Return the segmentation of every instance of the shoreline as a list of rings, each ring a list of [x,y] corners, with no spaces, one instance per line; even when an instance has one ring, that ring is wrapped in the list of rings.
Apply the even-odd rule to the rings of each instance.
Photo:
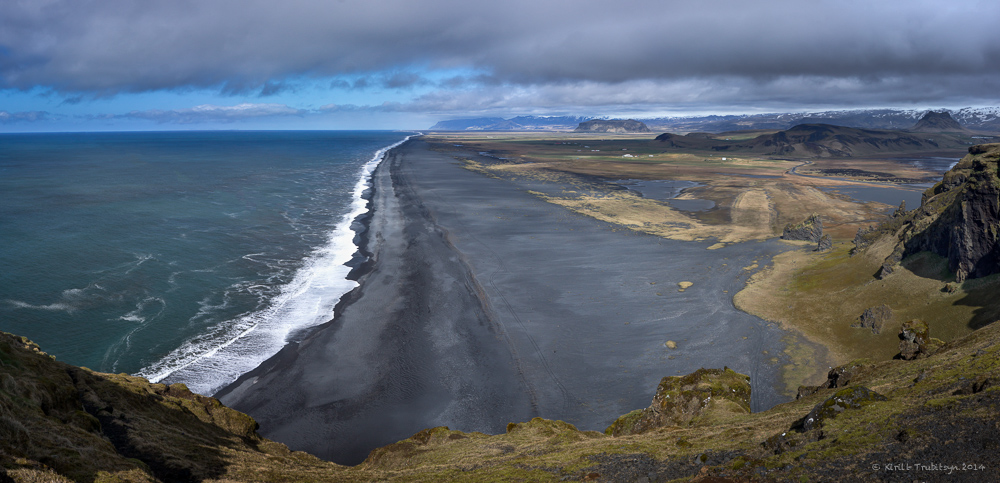
[[[328,328],[334,324],[346,308],[361,296],[364,279],[373,271],[375,264],[374,254],[371,249],[371,226],[374,215],[374,200],[377,193],[373,181],[375,173],[392,151],[415,136],[409,136],[403,141],[388,148],[371,174],[363,178],[371,185],[361,192],[361,199],[366,201],[365,211],[354,218],[349,227],[355,233],[353,241],[357,249],[350,261],[344,264],[351,269],[345,279],[357,282],[357,286],[342,295],[333,309],[333,314],[327,322],[305,329],[300,339],[305,339],[314,333]],[[291,353],[295,351],[301,341],[290,341],[277,353],[250,371],[242,374],[235,380],[222,387],[210,396],[220,399],[225,398],[246,381],[257,377],[278,366],[282,362],[290,362]]]
[[[216,394],[226,404],[256,417],[265,436],[342,464],[360,463],[370,449],[403,439],[425,428],[443,425],[463,431],[504,432],[507,423],[537,416],[568,421],[585,430],[600,430],[623,413],[645,406],[662,376],[687,374],[700,367],[730,367],[753,376],[755,412],[790,399],[779,391],[784,331],[733,307],[732,295],[744,287],[752,265],[784,250],[774,241],[742,244],[706,251],[707,243],[674,241],[631,232],[542,201],[515,185],[463,169],[450,155],[434,152],[418,137],[390,151],[373,174],[370,215],[361,221],[359,253],[367,258],[351,269],[360,285],[339,300],[334,317]],[[690,279],[695,286],[677,288],[678,281]]]
[[[317,233],[326,239],[305,253],[290,277],[266,303],[227,321],[231,327],[221,324],[217,332],[201,341],[188,341],[137,373],[153,382],[183,382],[195,391],[206,394],[216,393],[278,353],[291,341],[297,340],[317,327],[330,321],[330,315],[341,298],[358,286],[356,280],[351,278],[352,267],[360,263],[358,229],[371,208],[370,195],[367,191],[373,171],[383,160],[386,152],[408,140],[412,135],[392,140],[371,152],[362,164],[346,163],[352,173],[344,185],[346,193],[344,209],[333,219],[337,221],[330,229]]]
[[[510,357],[497,345],[495,332],[468,282],[470,277],[462,264],[454,263],[455,254],[443,235],[428,222],[417,203],[392,178],[392,164],[399,161],[402,146],[388,153],[373,175],[373,206],[364,237],[367,260],[354,269],[360,285],[340,299],[335,317],[215,395],[227,405],[252,415],[260,422],[263,435],[340,464],[359,464],[371,449],[403,439],[427,427],[448,425],[486,432],[501,432],[508,421],[531,419],[534,414],[522,382]],[[502,422],[490,419],[490,414],[502,418]]]

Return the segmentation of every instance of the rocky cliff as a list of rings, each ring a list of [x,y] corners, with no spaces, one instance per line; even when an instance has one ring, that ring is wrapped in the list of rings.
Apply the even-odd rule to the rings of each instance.
[[[580,123],[574,132],[589,132],[612,133],[647,133],[652,131],[642,122],[633,120],[590,120]]]
[[[920,208],[907,212],[899,212],[889,220],[879,225],[860,231],[855,239],[856,250],[885,249],[885,243],[876,243],[887,239],[892,251],[886,256],[879,276],[883,278],[890,275],[904,258],[922,251],[929,251],[948,259],[949,267],[958,282],[1000,272],[1000,178],[998,174],[998,161],[1000,157],[1000,144],[987,144],[970,147],[969,154],[943,176],[943,180],[924,192]]]
[[[257,436],[257,424],[251,417],[223,406],[217,399],[193,394],[183,385],[150,384],[146,379],[125,375],[103,374],[59,362],[25,339],[0,331],[0,481],[57,482],[182,482],[219,480],[252,481],[273,479],[284,473],[290,478],[304,480],[322,473],[329,480],[348,481],[336,473],[338,466]]]

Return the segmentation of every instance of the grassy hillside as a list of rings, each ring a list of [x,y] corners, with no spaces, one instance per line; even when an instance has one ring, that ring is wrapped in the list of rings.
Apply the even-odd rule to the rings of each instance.
[[[666,378],[647,414],[655,409],[659,423],[633,426],[635,434],[619,436],[580,431],[564,422],[540,419],[508,425],[506,434],[463,433],[443,427],[428,429],[397,443],[375,450],[362,465],[350,468],[328,463],[257,436],[252,418],[222,406],[214,399],[192,394],[181,385],[164,386],[126,375],[101,374],[57,362],[29,342],[7,333],[0,336],[0,481],[156,482],[161,481],[875,481],[895,480],[901,477],[938,480],[944,470],[885,470],[886,463],[917,463],[955,466],[951,481],[971,481],[1000,466],[1000,326],[989,325],[918,360],[856,361],[834,370],[823,388],[805,388],[803,398],[754,415],[745,411],[746,380],[731,371],[703,371],[686,377]],[[627,415],[611,428],[623,428],[633,416]],[[664,404],[671,397],[685,400],[682,404]]]
[[[0,333],[0,469],[0,481],[156,482],[223,481],[306,481],[318,478],[328,481],[350,481],[336,465],[261,438],[256,432],[256,423],[251,417],[225,407],[215,399],[193,394],[182,385],[149,384],[145,379],[126,375],[103,374],[57,362],[28,340],[6,333]]]

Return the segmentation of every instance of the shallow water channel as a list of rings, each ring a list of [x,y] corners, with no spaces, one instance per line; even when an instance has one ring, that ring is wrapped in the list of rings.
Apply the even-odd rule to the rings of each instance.
[[[699,199],[686,199],[680,200],[675,198],[682,194],[684,190],[704,186],[697,182],[682,180],[648,180],[628,179],[617,181],[620,185],[640,194],[642,197],[666,202],[672,207],[682,211],[705,211],[715,207],[715,203],[711,200]]]

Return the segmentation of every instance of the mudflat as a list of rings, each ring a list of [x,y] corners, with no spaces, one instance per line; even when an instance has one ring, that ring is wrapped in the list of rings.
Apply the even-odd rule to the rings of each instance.
[[[373,214],[364,237],[371,260],[359,280],[361,286],[344,299],[334,320],[302,338],[216,395],[226,404],[256,417],[265,436],[335,462],[359,463],[371,449],[403,439],[425,428],[443,425],[462,431],[503,432],[508,422],[524,421],[536,416],[567,421],[584,430],[602,430],[620,415],[647,406],[662,376],[687,374],[701,367],[729,367],[751,376],[755,412],[787,400],[780,378],[785,337],[794,337],[770,323],[734,309],[732,298],[753,271],[789,247],[776,241],[737,243],[709,251],[714,242],[677,241],[637,232],[576,213],[532,195],[526,185],[469,170],[453,155],[430,150],[426,142],[416,138],[392,151],[374,174]]]

